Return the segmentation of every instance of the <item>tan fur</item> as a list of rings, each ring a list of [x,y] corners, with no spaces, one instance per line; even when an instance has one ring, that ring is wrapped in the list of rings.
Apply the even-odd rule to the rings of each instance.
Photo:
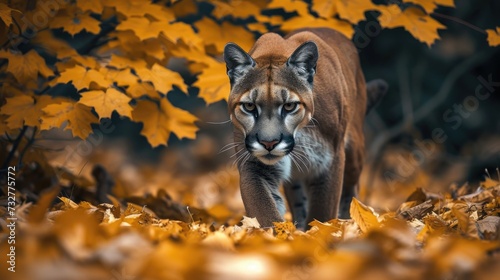
[[[364,157],[364,140],[362,128],[366,109],[366,85],[355,47],[347,38],[332,29],[321,28],[300,30],[290,34],[284,38],[274,33],[265,34],[259,38],[249,53],[255,62],[244,75],[232,84],[232,90],[228,101],[229,112],[236,129],[235,134],[238,140],[242,132],[244,137],[251,137],[253,133],[268,135],[269,140],[291,132],[295,140],[295,151],[304,155],[295,157],[294,164],[289,179],[280,177],[287,165],[286,160],[268,161],[258,157],[268,151],[255,152],[239,164],[242,195],[248,215],[255,216],[265,226],[271,226],[273,221],[282,221],[283,207],[276,186],[284,182],[286,195],[295,220],[302,227],[314,219],[325,221],[338,216],[342,191],[342,216],[348,215],[347,208],[351,198],[356,194],[356,188]],[[286,62],[298,47],[309,40],[316,44],[319,55],[312,90],[293,77],[287,69]],[[282,122],[278,121],[280,115],[273,113],[290,100],[300,102],[296,115],[284,117]],[[253,102],[263,113],[255,118],[250,115],[241,107],[242,102]],[[296,190],[301,190],[308,201],[305,215],[302,212],[300,204],[296,198],[301,196]]]

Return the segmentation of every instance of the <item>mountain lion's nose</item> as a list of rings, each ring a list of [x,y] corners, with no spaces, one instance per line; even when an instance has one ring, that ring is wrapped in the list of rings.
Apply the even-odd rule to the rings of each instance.
[[[266,150],[270,151],[280,142],[279,140],[275,140],[269,141],[259,140],[259,143],[265,147],[266,149]]]

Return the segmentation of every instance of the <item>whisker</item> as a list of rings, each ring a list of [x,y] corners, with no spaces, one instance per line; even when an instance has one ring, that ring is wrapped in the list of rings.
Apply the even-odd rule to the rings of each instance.
[[[295,145],[302,148],[304,147],[307,148],[315,148],[316,146],[312,144],[304,143],[296,143]]]
[[[290,154],[291,157],[290,157],[293,162],[299,171],[299,172],[303,173],[303,170],[302,169],[295,159],[295,157],[292,151]]]
[[[294,155],[295,155],[298,162],[302,163],[302,164],[307,171],[309,171],[309,167],[305,162],[303,156],[302,157],[299,153],[295,152]]]
[[[218,122],[206,122],[207,124],[218,125],[226,124],[231,122],[231,120],[226,120],[228,121]]]
[[[320,125],[318,121],[318,120],[313,117],[312,116],[311,121],[319,126]]]
[[[296,153],[296,155],[305,160],[309,163],[309,166],[313,165],[312,164],[308,157],[301,151],[297,150]]]
[[[242,151],[246,151],[246,149],[245,148],[241,148],[241,149],[236,151],[233,155],[230,156],[230,158],[232,158],[241,153]]]
[[[221,149],[218,154],[219,154],[234,148],[244,143],[242,142],[232,142],[234,143],[230,143],[221,148]]]
[[[239,161],[245,157],[249,152],[245,150],[245,152],[238,156],[234,162],[233,165],[237,165]]]
[[[242,162],[242,166],[244,166],[248,161],[251,155],[249,152],[245,158],[244,158]]]

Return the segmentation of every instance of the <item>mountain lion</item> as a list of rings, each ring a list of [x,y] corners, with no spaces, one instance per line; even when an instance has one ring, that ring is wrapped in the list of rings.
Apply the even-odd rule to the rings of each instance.
[[[345,37],[336,31],[325,28],[297,30],[284,38],[274,33],[268,33],[260,37],[248,54],[235,44],[229,43],[225,46],[224,55],[231,87],[228,103],[230,118],[235,128],[236,160],[240,174],[240,188],[247,215],[256,218],[263,227],[273,226],[273,222],[283,221],[286,208],[278,187],[283,184],[289,207],[298,228],[304,228],[314,219],[326,221],[336,217],[349,217],[349,202],[356,195],[358,179],[362,168],[364,152],[363,120],[368,108],[385,93],[386,83],[378,80],[368,84],[368,93],[355,46]]]

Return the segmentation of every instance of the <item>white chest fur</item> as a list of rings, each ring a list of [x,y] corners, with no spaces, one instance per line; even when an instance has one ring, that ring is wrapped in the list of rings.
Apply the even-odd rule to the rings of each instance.
[[[324,140],[318,137],[310,130],[305,130],[301,132],[297,132],[295,139],[295,146],[293,151],[287,156],[280,161],[279,165],[283,175],[283,180],[300,179],[322,174],[329,169],[332,162],[332,158],[333,154],[329,146]]]

